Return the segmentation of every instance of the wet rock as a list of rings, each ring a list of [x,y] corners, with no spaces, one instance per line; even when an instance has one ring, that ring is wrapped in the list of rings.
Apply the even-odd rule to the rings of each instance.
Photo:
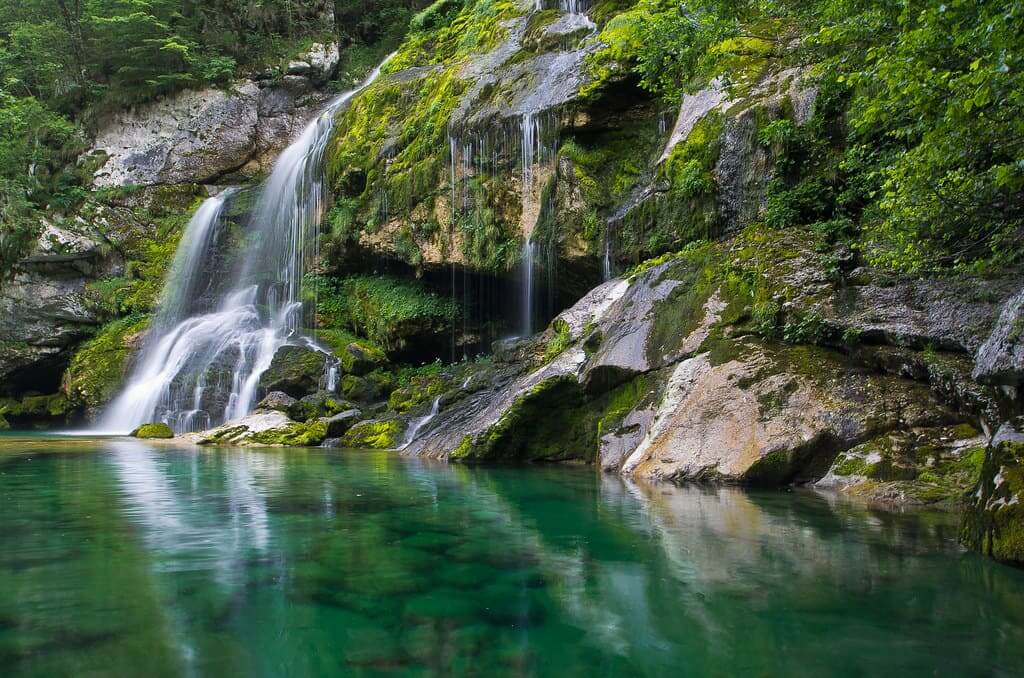
[[[815,487],[834,490],[880,502],[902,504],[941,504],[951,507],[958,507],[967,491],[977,483],[988,442],[987,437],[971,425],[964,423],[956,426],[933,428],[920,428],[892,431],[840,453],[826,475],[815,483]]]
[[[1024,288],[1013,297],[1007,301],[991,334],[977,352],[974,370],[972,375],[975,379],[989,383],[1015,385],[1024,382]]]
[[[143,439],[170,439],[174,437],[174,433],[167,424],[161,422],[142,425],[130,433],[132,437]]]
[[[997,560],[1018,565],[1024,565],[1024,442],[1020,427],[1023,422],[1019,421],[999,434],[987,451],[979,482],[971,495],[962,526],[961,540],[967,547],[980,552]]]
[[[397,449],[400,445],[402,435],[404,431],[404,426],[399,420],[369,420],[357,423],[350,428],[342,438],[342,445],[346,447],[384,450],[389,449]]]
[[[260,387],[268,391],[281,391],[291,396],[300,398],[317,391],[326,366],[326,356],[321,352],[302,346],[283,346],[275,355],[270,366],[260,378]]]
[[[262,401],[258,403],[256,409],[270,410],[274,410],[287,413],[298,401],[294,398],[283,392],[279,391],[273,391],[266,396]]]
[[[353,409],[353,404],[340,398],[336,394],[326,391],[321,391],[309,395],[294,403],[288,410],[289,416],[298,421],[305,421],[312,418],[328,417],[349,409]]]
[[[363,415],[361,411],[357,409],[351,409],[320,420],[327,426],[327,437],[332,438],[339,439],[343,436],[358,422],[362,419]]]
[[[228,422],[217,428],[192,436],[199,445],[278,446],[289,446],[302,447],[319,445],[326,437],[326,425],[319,421],[303,423],[294,421],[283,413],[275,410],[256,410],[245,417]]]

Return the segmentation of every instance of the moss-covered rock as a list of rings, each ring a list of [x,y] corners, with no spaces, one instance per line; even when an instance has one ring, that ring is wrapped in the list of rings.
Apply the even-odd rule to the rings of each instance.
[[[142,425],[130,433],[132,437],[143,439],[170,439],[174,437],[174,431],[165,423],[160,422]]]
[[[350,342],[340,355],[342,369],[347,373],[359,376],[364,376],[386,364],[387,360],[385,353],[362,343]]]
[[[327,436],[327,424],[321,420],[313,419],[306,422],[297,422],[289,419],[284,413],[273,410],[257,410],[242,419],[228,423],[205,433],[197,442],[201,445],[274,446],[306,447],[319,445]]]
[[[276,353],[270,366],[260,378],[260,386],[267,391],[281,391],[293,397],[300,398],[317,391],[325,371],[327,358],[323,353],[303,346],[284,346]]]
[[[1004,440],[990,447],[986,453],[980,479],[970,499],[964,518],[961,539],[966,546],[998,560],[1024,566],[1024,443],[1018,435],[1015,440]]]
[[[72,407],[85,409],[87,414],[94,415],[115,396],[126,375],[130,357],[139,345],[141,336],[148,325],[148,317],[131,316],[105,325],[94,338],[83,344],[72,360],[64,376],[62,389]]]
[[[349,429],[342,438],[342,447],[377,449],[383,450],[398,448],[401,442],[401,436],[405,430],[403,424],[397,420],[371,420],[358,423]]]
[[[0,431],[10,430],[11,426],[5,416],[3,411],[0,411]]]

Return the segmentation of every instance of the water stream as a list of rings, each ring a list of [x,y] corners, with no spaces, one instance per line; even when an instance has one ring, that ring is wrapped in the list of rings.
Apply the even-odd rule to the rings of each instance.
[[[123,391],[105,412],[99,428],[105,432],[123,433],[150,421],[164,421],[178,432],[198,430],[246,415],[255,403],[260,378],[281,346],[300,338],[304,318],[301,291],[303,273],[317,255],[319,227],[325,210],[327,193],[323,165],[324,154],[332,132],[336,113],[357,93],[374,81],[381,71],[381,63],[360,86],[335,98],[280,156],[261,191],[248,227],[247,240],[234,276],[213,305],[194,304],[193,289],[203,262],[217,258],[218,240],[211,236],[230,194],[215,197],[202,204],[182,238],[171,275],[167,279],[161,308],[137,363]]]

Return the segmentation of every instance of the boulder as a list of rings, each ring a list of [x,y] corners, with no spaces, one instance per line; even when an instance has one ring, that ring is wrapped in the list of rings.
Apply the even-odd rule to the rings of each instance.
[[[356,342],[348,344],[340,357],[342,368],[346,373],[361,377],[386,364],[386,356],[380,352],[366,347]]]
[[[302,346],[291,345],[282,347],[275,355],[270,366],[260,377],[260,386],[267,391],[281,391],[293,397],[298,398],[317,392],[321,379],[325,371],[327,357],[321,352]]]
[[[286,413],[298,402],[296,399],[281,391],[273,391],[266,396],[263,400],[258,403],[256,409],[269,410],[274,410]]]
[[[304,423],[291,420],[284,413],[274,410],[256,410],[245,417],[225,423],[221,426],[194,436],[198,444],[206,445],[298,447],[318,446],[326,437],[326,424],[316,420]]]
[[[972,374],[973,378],[988,383],[1016,385],[1024,381],[1024,288],[1013,297],[1007,301],[991,334],[977,352],[974,370]]]
[[[329,417],[322,418],[320,421],[326,425],[326,433],[329,438],[340,438],[346,434],[354,425],[362,419],[362,412],[357,409],[351,409],[339,413]]]
[[[169,439],[174,438],[174,431],[165,423],[159,422],[157,423],[145,424],[132,431],[130,435],[133,437],[143,439]]]
[[[401,437],[404,432],[404,425],[399,420],[370,420],[357,423],[348,430],[342,438],[342,447],[386,450],[397,449],[401,443]]]

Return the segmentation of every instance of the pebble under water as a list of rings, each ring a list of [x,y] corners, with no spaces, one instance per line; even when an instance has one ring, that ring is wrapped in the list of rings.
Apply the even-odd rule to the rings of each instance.
[[[546,676],[717,675],[1019,675],[1024,669],[1024,573],[960,550],[955,519],[943,514],[886,512],[806,492],[764,492],[639,484],[577,468],[483,469],[425,463],[391,454],[321,450],[195,450],[123,440],[57,440],[4,436],[0,449],[0,676],[116,675],[153,676],[542,675]]]

